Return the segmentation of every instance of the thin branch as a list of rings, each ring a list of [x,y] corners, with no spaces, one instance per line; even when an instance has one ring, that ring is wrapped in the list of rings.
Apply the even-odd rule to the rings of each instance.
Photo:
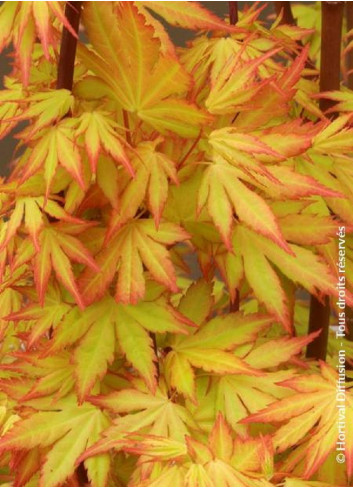
[[[320,335],[308,345],[306,352],[306,357],[309,358],[324,360],[326,359],[329,325],[330,313],[330,306],[329,297],[325,296],[323,304],[314,296],[311,296],[310,305],[309,325],[308,332],[309,334],[317,331],[321,329]]]
[[[74,37],[65,26],[63,27],[60,50],[60,55],[58,65],[57,83],[56,85],[57,89],[63,89],[72,90],[75,58],[80,18],[82,3],[81,1],[77,1],[73,2],[67,2],[65,9],[65,16],[75,32],[77,33],[77,37]]]
[[[348,73],[347,84],[348,88],[352,90],[353,88],[353,49],[350,49],[347,54],[347,69]],[[347,1],[346,4],[346,14],[347,28],[347,32],[348,32],[353,29],[353,3]]]
[[[341,42],[344,2],[331,2],[325,1],[321,3],[322,15],[321,53],[320,66],[320,91],[340,90],[340,78]],[[320,106],[321,110],[325,111],[333,106],[335,102],[328,99],[320,99]],[[334,118],[336,113],[329,116]]]
[[[231,25],[235,25],[238,21],[238,8],[237,1],[229,1],[229,17],[230,23]]]
[[[229,1],[229,15],[230,23],[231,25],[235,25],[238,21],[238,5],[236,1]],[[230,313],[239,311],[240,303],[239,291],[237,289],[235,292],[235,296],[234,300],[231,299],[229,307],[229,311]],[[238,114],[236,114],[233,119],[232,123],[234,122]]]
[[[65,11],[65,15],[77,36],[74,36],[64,25],[62,32],[60,51],[58,66],[57,81],[56,85],[57,89],[63,89],[72,90],[73,82],[74,68],[78,35],[82,2],[80,1],[73,2],[66,2]],[[78,467],[76,468],[75,477],[79,486],[84,487],[89,483],[86,469],[83,463],[80,463]]]
[[[201,137],[202,133],[201,129],[197,137],[194,141],[189,149],[181,160],[178,164],[177,166],[178,170],[183,166],[191,154],[194,149],[197,145]]]
[[[280,1],[278,2],[274,2],[275,10],[278,17],[282,11],[282,15],[281,24],[295,25],[295,23],[291,8],[290,1]]]
[[[343,12],[344,2],[329,2],[325,1],[321,3],[322,13],[321,55],[320,66],[320,91],[339,90],[340,86],[340,65],[341,43]],[[309,333],[321,330],[320,334],[307,348],[306,357],[310,358],[326,360],[330,315],[330,306],[329,297],[324,297],[322,303],[315,297],[311,295],[309,323]],[[325,111],[333,106],[333,101],[325,99],[320,99],[320,106],[321,110]],[[335,114],[331,114],[330,117],[335,117]]]

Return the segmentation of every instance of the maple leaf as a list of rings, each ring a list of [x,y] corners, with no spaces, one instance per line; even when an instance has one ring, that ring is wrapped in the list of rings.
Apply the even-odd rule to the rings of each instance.
[[[291,253],[290,249],[283,237],[275,217],[267,203],[257,194],[251,190],[239,180],[239,173],[230,166],[221,164],[212,164],[206,170],[199,190],[198,201],[198,211],[207,203],[207,209],[228,248],[232,248],[230,239],[233,225],[233,214],[235,211],[239,219],[256,231],[270,238],[287,252]]]
[[[25,402],[40,398],[50,399],[51,405],[55,404],[57,400],[68,395],[72,390],[74,384],[73,367],[69,362],[69,354],[65,352],[44,359],[40,357],[40,352],[36,351],[32,351],[26,355],[20,352],[13,353],[15,360],[5,366],[3,364],[2,369],[15,377],[10,376],[10,378],[1,380],[1,387],[4,393],[7,393],[11,397]]]
[[[189,235],[178,226],[171,223],[161,223],[157,232],[151,219],[138,219],[130,222],[123,226],[107,246],[95,257],[97,264],[101,269],[99,274],[86,271],[82,274],[79,280],[80,287],[87,303],[103,296],[105,291],[111,282],[118,268],[118,279],[116,289],[116,300],[125,303],[135,303],[145,295],[145,280],[143,270],[143,264],[148,269],[154,279],[172,291],[177,291],[175,273],[166,246],[188,239]]]
[[[135,305],[128,305],[118,304],[109,296],[91,305],[81,312],[77,307],[72,309],[55,328],[52,341],[48,346],[46,356],[78,342],[74,350],[72,360],[75,367],[76,387],[81,403],[90,392],[97,379],[102,379],[107,370],[107,366],[113,361],[117,341],[127,360],[143,377],[149,389],[154,391],[156,387],[156,357],[151,338],[147,332],[160,333],[170,332],[188,334],[187,325],[194,324],[180,313],[166,303],[162,298],[155,302],[142,301]]]
[[[263,4],[239,10],[236,25],[232,3],[227,21],[219,19],[196,2],[86,2],[75,13],[59,2],[7,2],[0,6],[0,49],[9,46],[14,68],[0,95],[0,138],[20,122],[24,127],[16,136],[19,142],[9,176],[0,180],[0,443],[1,483],[16,486],[78,486],[84,481],[91,486],[248,486],[291,486],[349,485],[353,471],[353,431],[346,428],[346,464],[337,465],[334,452],[342,413],[334,412],[337,380],[332,367],[303,358],[302,351],[320,332],[305,335],[309,314],[309,302],[295,297],[301,288],[320,299],[327,296],[333,307],[337,296],[338,230],[345,226],[346,303],[353,306],[353,240],[351,234],[353,209],[352,130],[349,91],[319,94],[317,62],[320,42],[320,7],[292,6],[300,25],[285,25],[279,14],[268,29],[262,19]],[[201,31],[184,47],[175,47],[165,25]],[[344,114],[331,120],[320,110],[319,97],[339,103],[328,112],[341,110]],[[339,347],[332,329],[327,347],[328,362],[335,367]],[[353,415],[351,382],[346,382],[346,417]],[[347,337],[341,344],[350,366],[352,347]],[[58,76],[63,66],[69,79],[64,90]],[[89,42],[78,39],[80,23]],[[72,41],[71,60],[64,46]]]
[[[134,176],[134,171],[123,147],[126,143],[124,139],[115,131],[118,127],[110,117],[108,113],[97,111],[85,112],[80,116],[78,126],[75,133],[79,136],[84,133],[85,146],[90,159],[92,172],[96,171],[98,158],[102,148],[116,161],[124,166],[131,175]]]
[[[178,474],[182,481],[181,486],[192,487],[198,486],[205,487],[250,487],[259,486],[264,487],[273,486],[266,480],[273,458],[273,451],[269,437],[259,438],[237,439],[233,440],[231,430],[220,414],[213,427],[207,443],[203,443],[189,436],[186,437],[184,443],[160,436],[146,435],[131,435],[126,441],[122,441],[121,445],[126,452],[145,456],[152,460],[157,458],[166,462],[170,460],[177,460],[181,466],[181,474]],[[170,464],[164,463],[156,468],[148,478],[148,485],[161,486],[161,482],[167,480],[169,470],[175,469]]]
[[[317,134],[313,141],[313,150],[319,153],[334,155],[337,153],[343,154],[350,153],[351,149],[349,142],[353,132],[353,130],[348,123],[351,115],[342,115],[330,124],[326,124],[322,131]]]
[[[107,417],[98,409],[88,402],[78,407],[72,397],[57,403],[54,409],[35,413],[26,418],[19,421],[0,439],[0,452],[11,450],[30,450],[36,447],[48,448],[45,462],[41,467],[40,485],[45,486],[56,486],[64,482],[75,471],[75,461],[88,446],[93,444],[97,439],[101,430],[107,427],[109,423]],[[108,474],[109,462],[98,468],[98,473],[90,466],[90,475],[96,473],[96,481],[106,481]],[[109,460],[109,456],[105,454],[105,459]]]
[[[317,152],[312,152],[310,155],[311,160],[316,163],[313,165],[304,159],[300,160],[300,166],[301,170],[317,180],[321,184],[333,190],[337,194],[325,197],[326,213],[327,215],[332,210],[340,219],[349,224],[351,223],[351,219],[353,204],[350,198],[350,194],[348,191],[348,198],[344,196],[348,188],[349,188],[350,176],[345,174],[344,167],[341,162],[347,159],[346,155],[336,163],[335,157],[324,154],[320,154]]]
[[[327,113],[333,112],[352,112],[353,108],[353,99],[352,95],[349,91],[343,92],[345,91],[341,91],[334,90],[327,92],[322,92],[316,95],[316,98],[323,98],[331,100],[338,103],[333,107],[327,110]]]
[[[272,80],[268,77],[258,81],[258,69],[267,59],[272,57],[279,49],[274,49],[267,52],[261,56],[246,62],[242,59],[242,52],[240,51],[230,58],[226,60],[216,79],[212,83],[210,92],[205,103],[206,107],[211,114],[230,114],[244,109],[245,104],[249,102],[265,84],[269,83]]]
[[[238,422],[249,414],[258,412],[278,400],[287,397],[290,391],[282,382],[293,378],[294,370],[282,370],[272,371],[275,367],[287,363],[292,359],[309,343],[316,337],[317,333],[311,335],[295,338],[287,336],[279,339],[271,340],[263,337],[263,342],[254,343],[248,346],[244,353],[241,348],[235,351],[249,366],[262,371],[262,375],[256,377],[252,375],[242,374],[233,375],[229,374],[223,375],[213,375],[212,382],[206,384],[202,378],[197,379],[196,394],[197,404],[190,407],[194,417],[202,426],[208,426],[210,420],[214,419],[218,412],[222,412],[225,418],[232,428],[243,437],[246,433]],[[276,351],[276,356],[272,353]]]
[[[191,429],[198,429],[197,425],[186,408],[172,401],[168,395],[165,383],[162,379],[154,395],[145,390],[139,382],[135,381],[133,387],[129,389],[124,389],[118,392],[113,392],[105,396],[95,396],[90,398],[90,402],[115,414],[120,415],[104,433],[102,439],[85,453],[82,458],[90,457],[97,454],[106,452],[114,448],[119,450],[130,433],[134,433],[141,430],[155,436],[164,436],[180,442],[184,440],[185,435],[190,434]]]
[[[238,254],[242,257],[243,263],[237,262],[240,269],[237,275],[242,276],[244,271],[247,280],[255,295],[271,314],[290,332],[292,328],[289,318],[288,302],[279,277],[272,267],[271,263],[275,266],[294,283],[299,283],[310,292],[317,295],[323,293],[336,294],[335,284],[336,280],[328,266],[323,262],[321,258],[310,251],[296,245],[290,245],[292,253],[288,254],[280,248],[275,249],[267,239],[244,227],[236,226],[237,239],[233,238],[234,250],[240,242]]]
[[[264,177],[258,174],[255,184],[271,198],[276,199],[288,198],[290,199],[318,195],[327,198],[333,197],[337,199],[342,199],[343,195],[336,186],[332,186],[329,182],[325,181],[324,183],[315,177],[304,175],[297,173],[288,167],[282,166],[267,166],[266,169],[269,175]]]
[[[62,302],[62,298],[59,290],[50,284],[45,295],[45,302],[41,305],[37,304],[37,296],[30,291],[21,289],[22,294],[26,295],[27,292],[29,298],[32,299],[32,303],[15,312],[14,308],[8,311],[8,315],[3,318],[7,321],[13,321],[17,322],[22,321],[27,321],[31,322],[31,330],[27,340],[27,344],[30,349],[39,339],[53,327],[54,329],[70,309],[69,305]]]
[[[160,42],[154,35],[154,30],[152,26],[146,24],[144,16],[140,14],[135,6],[131,3],[124,3],[114,8],[111,2],[103,3],[90,3],[85,6],[83,18],[90,39],[99,56],[95,56],[93,52],[81,45],[78,51],[85,64],[95,73],[112,89],[112,93],[124,109],[132,113],[136,113],[139,118],[147,122],[161,132],[171,130],[185,137],[194,137],[199,133],[201,125],[210,121],[209,116],[194,105],[175,96],[187,91],[190,83],[190,78],[175,57],[160,56]],[[127,34],[130,39],[129,45],[123,44]],[[130,64],[133,58],[135,63]]]
[[[2,339],[8,327],[10,327],[9,320],[5,317],[8,315],[14,313],[20,309],[21,307],[22,298],[20,294],[16,291],[11,288],[6,288],[0,292],[0,309],[1,313],[0,320],[0,338]]]
[[[296,394],[272,404],[265,409],[246,418],[242,422],[246,423],[253,422],[279,423],[282,425],[274,432],[273,441],[275,446],[279,452],[283,452],[289,447],[293,446],[310,433],[310,440],[305,455],[305,465],[304,478],[310,478],[327,457],[331,451],[335,449],[339,434],[337,427],[340,417],[340,410],[336,407],[337,383],[337,373],[330,367],[323,362],[320,362],[321,375],[315,374],[302,375],[282,382],[281,385],[288,387],[297,392]],[[352,477],[353,463],[352,456],[353,450],[351,428],[348,427],[347,441],[345,450],[347,462],[346,466],[348,478]],[[346,404],[346,417],[351,418],[353,414],[353,398],[349,391],[345,394]]]
[[[253,369],[238,357],[231,352],[238,345],[246,343],[255,337],[258,332],[269,326],[269,318],[253,315],[243,317],[239,314],[231,314],[225,317],[218,317],[211,320],[197,330],[194,334],[184,338],[174,336],[167,345],[172,349],[165,358],[166,377],[176,390],[195,401],[195,374],[193,368],[200,368],[205,371],[221,374],[230,373],[260,375],[260,372]]]
[[[178,184],[176,165],[168,156],[156,150],[156,147],[161,143],[162,139],[158,139],[152,142],[146,142],[142,143],[135,149],[136,154],[133,160],[136,171],[136,177],[128,183],[121,196],[119,208],[113,215],[110,224],[110,233],[114,233],[125,222],[134,216],[146,197],[148,208],[151,212],[154,218],[156,227],[158,229],[162,214],[167,200],[168,194],[169,178],[173,183]]]
[[[78,239],[65,232],[65,228],[61,230],[59,226],[47,226],[42,229],[39,238],[39,252],[35,255],[34,262],[34,275],[36,287],[41,305],[44,305],[45,296],[52,268],[53,268],[58,279],[74,297],[80,307],[84,308],[84,301],[77,287],[71,265],[68,256],[73,260],[79,263],[85,264],[97,273],[99,272],[99,268],[92,257],[89,252]]]
[[[165,19],[170,24],[179,27],[190,29],[215,30],[222,30],[233,31],[237,29],[227,24],[209,11],[204,8],[197,2],[192,3],[183,1],[179,2],[172,1],[167,4],[161,4],[158,2],[149,1],[147,2],[136,2],[137,5],[141,4],[155,12],[159,16]]]
[[[299,54],[286,69],[277,65],[276,69],[270,71],[273,73],[272,77],[265,78],[259,87],[259,91],[256,91],[256,98],[251,105],[251,110],[242,110],[237,119],[237,127],[256,130],[260,127],[265,127],[271,120],[288,115],[288,105],[291,100],[296,97],[297,87],[305,65],[307,61],[308,51],[308,46],[305,46]],[[263,57],[268,53],[266,48]],[[232,78],[236,81],[234,74]],[[244,95],[247,96],[246,90]]]
[[[9,220],[6,225],[6,232],[0,246],[0,250],[4,249],[17,232],[24,217],[24,222],[26,230],[29,232],[36,250],[39,251],[39,235],[44,225],[43,213],[46,213],[53,218],[68,222],[81,224],[85,222],[68,214],[58,203],[53,200],[48,200],[43,197],[21,197],[16,200],[15,207]]]
[[[300,353],[302,349],[317,337],[321,333],[315,332],[306,336],[298,337],[291,337],[285,336],[281,338],[271,340],[267,338],[264,342],[254,346],[251,351],[247,354],[245,358],[248,363],[254,367],[259,369],[276,367],[282,363],[290,361],[292,357]],[[272,355],[274,350],[277,352],[275,357]]]
[[[0,50],[2,50],[7,43],[13,42],[15,49],[15,53],[21,65],[21,72],[24,85],[27,86],[29,81],[29,74],[33,47],[37,34],[41,42],[45,56],[50,59],[49,46],[56,44],[56,38],[53,27],[53,14],[76,38],[77,35],[66,18],[59,1],[44,1],[39,3],[34,1],[30,1],[23,4],[19,2],[13,2],[10,4],[2,4],[0,12],[0,30],[2,33],[0,39]]]
[[[282,159],[282,154],[264,142],[263,138],[260,139],[254,135],[241,133],[236,128],[230,127],[225,127],[214,131],[209,136],[208,140],[216,157],[213,161],[217,161],[217,156],[221,156],[229,163],[234,166],[244,170],[245,173],[249,171],[255,171],[266,176],[268,173],[266,169],[259,159],[262,155],[274,161]],[[296,140],[296,148],[299,143]]]
[[[289,214],[279,218],[279,224],[284,236],[287,241],[302,245],[320,245],[329,243],[334,236],[336,235],[338,223],[330,217],[306,214]]]
[[[44,167],[44,177],[47,185],[46,192],[46,196],[48,196],[52,182],[59,164],[66,169],[71,176],[75,179],[82,189],[86,188],[83,176],[82,163],[79,151],[73,139],[72,123],[69,119],[58,122],[58,124],[45,130],[32,149],[29,156],[25,152],[24,159],[24,166],[21,181],[22,183],[40,169]]]
[[[21,110],[20,107],[21,105],[19,101],[23,98],[23,90],[21,84],[17,83],[13,78],[5,77],[4,82],[6,89],[0,91],[0,100],[1,104],[0,111],[0,139],[3,139],[16,125],[15,117],[19,114]]]
[[[17,121],[21,121],[30,119],[34,119],[31,125],[30,130],[27,134],[27,138],[29,139],[39,131],[44,128],[58,121],[66,115],[73,107],[74,99],[70,91],[65,89],[58,90],[51,90],[34,94],[24,99],[24,102],[29,103],[30,106],[19,115],[12,120]]]

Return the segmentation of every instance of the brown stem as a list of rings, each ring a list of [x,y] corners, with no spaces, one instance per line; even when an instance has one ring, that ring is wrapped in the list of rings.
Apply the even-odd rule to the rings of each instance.
[[[230,23],[231,25],[235,25],[238,21],[238,6],[236,1],[229,1],[229,15]],[[229,310],[230,313],[239,311],[240,302],[239,297],[239,292],[237,289],[235,292],[235,299],[230,301]],[[236,118],[237,114],[232,121],[233,123]]]
[[[344,2],[331,2],[325,1],[321,3],[322,15],[321,53],[320,68],[320,91],[340,90],[340,70],[341,48],[341,39]],[[321,110],[325,111],[333,106],[335,102],[328,99],[320,99],[320,106]],[[336,116],[333,113],[332,117]]]
[[[76,52],[78,34],[82,4],[82,1],[77,1],[73,2],[66,2],[65,11],[65,15],[68,21],[77,35],[76,38],[64,25],[62,32],[60,51],[58,66],[57,81],[56,85],[57,89],[63,89],[72,90],[73,83],[74,67]],[[75,475],[79,486],[84,487],[88,485],[88,481],[87,472],[82,461],[77,468]]]
[[[290,2],[288,1],[280,1],[278,2],[274,2],[274,4],[277,16],[282,12],[282,16],[281,23],[282,24],[294,25],[295,23],[292,12]]]
[[[309,325],[308,332],[309,334],[321,329],[320,335],[312,342],[308,345],[306,353],[306,358],[313,358],[319,360],[326,360],[328,334],[329,330],[330,308],[329,297],[324,297],[324,303],[321,303],[315,296],[311,296],[310,307]]]
[[[57,89],[63,89],[72,90],[75,58],[76,52],[77,40],[65,26],[63,28],[61,41],[59,62],[58,65],[57,84],[56,85]],[[66,2],[65,12],[65,16],[75,32],[78,34],[82,2],[80,1],[73,2]]]
[[[339,90],[340,86],[340,56],[343,12],[344,2],[329,2],[325,1],[321,3],[322,13],[321,55],[320,66],[320,91]],[[309,333],[321,330],[320,335],[307,347],[306,356],[311,358],[324,360],[326,359],[330,314],[330,305],[328,296],[324,298],[322,303],[315,297],[311,295],[309,322]],[[320,99],[320,106],[321,110],[325,111],[331,107],[335,102],[325,99]],[[337,114],[331,114],[332,118]]]
[[[351,49],[347,54],[347,67],[348,73],[347,84],[348,88],[353,89],[353,49]],[[346,2],[346,10],[347,30],[348,32],[353,29],[353,3],[351,2]],[[348,72],[352,70],[351,74]]]
[[[230,23],[231,25],[235,25],[238,21],[238,8],[237,1],[230,1],[228,2],[229,6],[229,17]]]

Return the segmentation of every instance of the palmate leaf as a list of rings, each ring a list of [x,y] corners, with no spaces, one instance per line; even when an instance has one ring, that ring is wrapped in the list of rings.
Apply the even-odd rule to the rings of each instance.
[[[263,343],[254,343],[248,348],[246,354],[239,350],[242,359],[250,366],[262,372],[262,376],[256,376],[243,374],[231,375],[214,375],[211,382],[200,377],[197,381],[197,387],[196,394],[197,404],[191,408],[194,418],[204,427],[208,427],[218,412],[222,412],[226,420],[234,430],[242,435],[246,434],[238,422],[248,415],[262,410],[279,399],[287,397],[291,390],[281,383],[294,377],[294,370],[281,370],[273,371],[274,368],[287,363],[296,357],[308,343],[312,342],[317,333],[307,336],[295,338],[287,336],[275,340],[263,339]]]
[[[38,298],[37,295],[27,289],[20,288],[21,293],[31,299],[34,302],[24,307],[17,311],[13,308],[4,319],[7,321],[14,321],[17,323],[23,321],[31,321],[32,323],[31,329],[27,341],[28,347],[32,347],[43,335],[49,331],[51,327],[55,328],[62,319],[65,314],[71,309],[70,305],[62,302],[62,298],[59,290],[50,283],[45,296],[45,301],[43,305],[39,305],[37,302]],[[4,308],[1,312],[5,312]]]
[[[310,432],[310,438],[305,455],[305,463],[304,478],[310,478],[328,456],[330,452],[336,449],[336,443],[338,439],[339,431],[337,427],[342,415],[341,411],[337,406],[337,372],[323,362],[320,362],[321,375],[315,374],[302,375],[283,382],[280,384],[296,391],[294,395],[272,404],[265,409],[244,419],[244,423],[254,422],[281,423],[280,428],[273,434],[273,443],[280,453],[289,447],[294,446]],[[353,465],[353,443],[352,428],[348,425],[346,439],[346,467],[348,479],[352,477]],[[349,389],[345,394],[345,419],[351,419],[353,414],[353,398]]]
[[[31,237],[36,250],[39,251],[39,234],[44,225],[43,213],[45,213],[54,218],[71,223],[76,223],[81,224],[85,222],[80,219],[74,217],[69,214],[54,200],[48,200],[43,197],[19,197],[16,201],[15,207],[6,226],[6,232],[3,240],[0,244],[0,250],[4,249],[17,232],[24,217],[25,228]]]
[[[84,134],[85,145],[90,161],[92,171],[96,172],[97,163],[100,152],[104,149],[113,159],[124,166],[129,173],[133,176],[134,172],[128,157],[125,152],[123,145],[127,146],[124,138],[118,134],[117,129],[118,127],[110,117],[108,113],[97,111],[85,112],[80,116],[76,134],[79,135]]]
[[[271,368],[276,367],[283,363],[288,362],[296,355],[300,353],[302,349],[317,337],[320,333],[318,331],[306,336],[294,337],[285,336],[281,338],[271,340],[267,339],[261,344],[255,345],[245,358],[249,364],[256,368]],[[273,355],[273,351],[276,351],[276,356]]]
[[[195,376],[194,369],[200,368],[204,371],[221,374],[234,373],[238,374],[261,375],[259,371],[251,368],[248,364],[232,353],[236,346],[249,342],[255,338],[258,333],[268,327],[271,321],[266,317],[255,315],[243,316],[239,314],[230,314],[225,317],[218,317],[211,320],[201,327],[192,335],[185,337],[174,336],[167,344],[171,349],[165,359],[165,374],[171,386],[187,397],[195,401]]]
[[[157,39],[153,39],[153,28],[145,26],[143,17],[138,14],[135,7],[131,4],[122,6],[117,11],[111,1],[103,4],[93,3],[86,5],[83,14],[83,18],[89,38],[93,46],[102,59],[101,64],[117,75],[116,89],[118,89],[117,96],[121,101],[122,105],[128,110],[133,110],[140,105],[144,82],[148,76],[148,73],[158,59],[159,43]],[[130,41],[124,48],[123,41],[126,32],[130,33]],[[130,64],[133,55],[135,62]]]
[[[125,222],[134,217],[146,198],[148,208],[151,212],[154,218],[156,228],[158,228],[168,195],[169,180],[178,185],[176,165],[169,157],[156,149],[161,142],[161,138],[151,142],[146,142],[142,143],[136,148],[133,163],[136,170],[136,177],[128,183],[120,198],[119,208],[112,216],[110,223],[110,233],[114,233]]]
[[[76,387],[80,401],[83,401],[90,392],[96,381],[104,376],[108,365],[112,362],[117,343],[129,363],[140,373],[149,389],[154,391],[156,387],[156,371],[155,362],[157,361],[152,342],[148,332],[159,333],[171,332],[185,334],[189,333],[186,326],[194,324],[169,305],[162,298],[154,302],[140,302],[136,305],[128,305],[118,304],[110,297],[106,297],[100,301],[96,302],[82,311],[76,307],[71,310],[56,327],[54,331],[52,341],[48,343],[46,355],[59,351],[70,345],[76,345],[73,353],[72,360],[75,366]]]
[[[155,12],[159,16],[165,19],[169,24],[187,29],[216,30],[225,30],[229,31],[236,30],[234,27],[229,25],[204,8],[197,2],[190,3],[185,1],[181,2],[170,1],[170,2],[162,4],[159,2],[147,1],[149,2],[136,2],[137,5],[141,4]]]
[[[129,222],[120,229],[114,238],[110,240],[107,246],[96,257],[96,261],[101,270],[99,274],[85,271],[79,279],[79,285],[87,303],[103,296],[117,271],[118,275],[116,290],[116,299],[123,303],[135,303],[145,295],[145,281],[143,265],[148,269],[154,279],[172,291],[177,291],[175,273],[166,246],[188,239],[189,235],[177,225],[165,222],[160,224],[158,232],[155,228],[154,223],[151,219],[140,219]]]
[[[266,479],[271,477],[273,451],[270,438],[266,437],[260,438],[233,439],[231,430],[220,414],[213,427],[207,443],[203,443],[189,436],[182,442],[161,436],[149,435],[132,435],[121,441],[120,445],[126,452],[136,455],[141,455],[155,466],[150,470],[146,482],[149,486],[162,487],[169,481],[178,481],[181,487],[270,487],[273,485]],[[177,460],[178,464],[169,464],[170,460]],[[156,464],[155,460],[163,462]]]
[[[40,169],[44,169],[44,177],[47,185],[46,192],[46,196],[48,197],[52,182],[59,164],[67,170],[67,171],[83,190],[85,187],[81,156],[73,137],[72,122],[67,119],[60,122],[54,126],[44,130],[40,137],[35,140],[35,145],[31,150],[29,155],[25,153],[23,159],[23,171],[21,177],[21,184]]]
[[[158,2],[134,2],[139,12],[145,17],[147,25],[153,26],[155,32],[155,36],[158,37],[161,43],[161,52],[164,54],[175,55],[175,48],[164,25],[159,19],[161,17],[168,23],[175,26],[188,29],[217,30],[230,31],[234,32],[239,30],[237,27],[229,25],[202,7],[199,3],[195,2],[191,3],[187,2],[170,2],[167,4],[161,4]],[[150,11],[158,16],[154,18]]]
[[[1,313],[0,320],[0,338],[2,339],[8,327],[11,327],[12,323],[9,324],[8,320],[4,318],[9,314],[14,314],[21,308],[22,298],[21,294],[11,288],[6,288],[0,292],[0,309]]]
[[[251,104],[251,110],[242,110],[237,119],[237,127],[256,130],[260,127],[264,127],[272,120],[283,117],[287,117],[290,101],[297,97],[298,89],[298,82],[300,81],[304,67],[307,61],[308,50],[308,46],[305,46],[287,69],[283,70],[282,65],[278,66],[274,69],[273,64],[270,73],[273,73],[273,77],[265,78],[254,100],[255,103]],[[269,51],[265,47],[265,54]],[[243,91],[246,97],[247,92]],[[317,110],[315,114],[317,117]],[[236,79],[233,74],[236,83]]]
[[[20,103],[19,101],[23,99],[23,89],[22,85],[15,80],[9,77],[5,77],[3,83],[6,89],[0,91],[0,100],[1,104],[0,111],[0,139],[4,138],[16,125],[15,117],[20,113]]]
[[[112,425],[104,432],[101,440],[93,446],[85,453],[84,458],[109,451],[114,448],[119,450],[129,434],[142,430],[150,435],[168,437],[172,440],[182,442],[186,435],[190,435],[191,429],[198,429],[197,423],[195,423],[188,409],[170,399],[165,383],[162,379],[154,395],[145,390],[144,386],[138,381],[134,381],[131,389],[124,389],[118,392],[113,392],[105,396],[91,396],[90,402],[119,416],[114,420]]]
[[[63,118],[73,107],[74,99],[70,91],[65,89],[58,90],[49,90],[44,92],[40,92],[26,98],[22,101],[30,106],[19,115],[12,119],[15,121],[32,120],[30,130],[26,132],[26,137],[29,139],[43,128],[47,127]]]
[[[52,225],[42,229],[39,239],[39,250],[36,254],[34,260],[34,276],[36,286],[41,306],[43,305],[50,275],[53,268],[57,278],[67,289],[73,296],[80,307],[83,308],[85,303],[77,287],[69,258],[74,261],[85,265],[91,268],[98,274],[99,268],[90,253],[77,238],[65,232],[65,228]]]
[[[98,409],[88,402],[78,407],[73,396],[57,403],[53,410],[34,413],[27,418],[20,420],[0,441],[0,452],[11,450],[20,451],[27,451],[37,447],[49,448],[46,458],[41,468],[40,486],[56,486],[62,484],[74,472],[76,459],[86,450],[87,446],[91,445],[97,441],[100,431],[109,425],[108,418]],[[98,466],[94,462],[89,465],[89,473],[93,483],[106,483],[109,469],[109,455],[104,455],[105,461]]]
[[[139,118],[147,122],[161,132],[172,131],[186,137],[196,137],[200,130],[201,126],[209,121],[209,116],[194,105],[176,97],[188,90],[190,82],[189,76],[174,56],[161,56],[159,40],[154,35],[154,31],[152,25],[147,25],[144,17],[132,3],[124,3],[114,6],[112,2],[102,3],[89,3],[85,6],[83,18],[90,40],[99,57],[85,47],[81,45],[78,51],[79,55],[86,65],[113,90],[108,93],[116,98],[123,108],[132,113],[136,113]],[[127,45],[124,41],[127,35],[130,41]],[[133,65],[130,59],[134,59]]]
[[[274,49],[267,52],[261,56],[251,60],[245,61],[242,58],[242,52],[240,51],[225,61],[224,66],[212,84],[209,95],[205,103],[206,107],[211,114],[231,114],[240,110],[244,110],[244,106],[251,101],[260,90],[262,88],[271,81],[270,77],[259,80],[258,71],[259,67],[268,59],[272,57],[279,49]]]
[[[273,268],[273,264],[287,277],[293,282],[301,285],[311,293],[316,295],[325,294],[337,295],[336,279],[329,267],[320,257],[307,249],[296,245],[290,245],[291,255],[280,248],[274,247],[270,240],[243,226],[237,226],[233,239],[233,247],[237,257],[242,257],[242,261],[238,259],[235,264],[240,268],[237,276],[242,277],[244,272],[245,277],[257,298],[278,321],[290,332],[292,327],[289,318],[288,302],[279,277]],[[347,293],[347,301],[351,302],[351,297]],[[221,265],[227,257],[222,257]]]
[[[250,171],[255,171],[266,176],[270,176],[267,171],[264,165],[261,164],[261,156],[271,161],[281,160],[283,158],[282,154],[275,150],[261,139],[255,135],[243,133],[233,127],[226,127],[213,131],[209,136],[208,141],[212,148],[215,156],[219,156],[223,158],[230,164],[241,169],[246,173]],[[218,158],[214,158],[215,163]]]
[[[328,110],[328,112],[336,111],[337,112],[352,112],[353,108],[353,94],[349,91],[342,92],[333,90],[328,92],[321,92],[317,97],[328,99],[338,103],[335,106]]]
[[[350,141],[353,131],[348,124],[350,116],[344,115],[339,117],[333,122],[325,127],[323,129],[314,139],[313,144],[313,149],[319,153],[330,154],[334,154],[338,152],[342,155],[343,154],[351,151],[351,146]]]
[[[57,45],[57,39],[53,25],[54,18],[57,18],[76,38],[77,35],[66,18],[60,2],[56,1],[46,1],[40,2],[30,1],[25,3],[15,2],[1,6],[0,15],[0,51],[12,41],[14,45],[17,60],[20,64],[22,77],[24,85],[28,86],[32,51],[37,35],[41,42],[44,54],[48,60],[50,58],[49,47]]]
[[[353,204],[350,193],[348,189],[350,184],[350,176],[345,175],[344,168],[341,167],[341,158],[336,162],[334,157],[320,154],[313,152],[310,155],[311,160],[315,163],[314,165],[308,161],[300,160],[298,166],[301,171],[309,175],[319,182],[323,186],[332,189],[336,195],[329,195],[325,197],[326,211],[327,216],[331,211],[336,215],[344,222],[351,226],[352,218]],[[346,160],[347,156],[342,159]]]
[[[284,236],[286,240],[300,245],[309,246],[326,244],[330,242],[332,238],[336,237],[337,228],[340,224],[329,216],[321,216],[310,214],[289,214],[279,218],[279,224]]]
[[[257,232],[271,239],[288,253],[292,252],[283,237],[275,217],[266,201],[256,193],[250,190],[247,186],[243,184],[239,178],[239,172],[228,165],[220,164],[212,164],[206,170],[199,190],[198,201],[198,210],[202,209],[207,203],[207,209],[228,248],[232,248],[230,239],[234,220],[233,213],[235,212],[240,221],[245,223]]]
[[[51,407],[60,399],[67,396],[72,390],[74,385],[74,368],[70,361],[70,356],[66,351],[47,358],[41,358],[41,352],[37,350],[26,354],[19,352],[12,354],[16,358],[11,363],[2,367],[2,375],[5,372],[11,376],[1,380],[1,387],[2,391],[12,398],[20,402],[26,402],[38,399],[48,399]]]
[[[287,198],[290,199],[297,199],[301,197],[306,197],[318,195],[324,197],[325,199],[334,198],[339,201],[343,200],[343,192],[338,189],[336,185],[331,185],[329,181],[321,182],[321,179],[317,178],[317,174],[312,176],[300,174],[289,167],[283,166],[266,166],[268,176],[257,175],[254,185],[267,194],[270,198],[277,199]],[[249,181],[245,174],[243,180]],[[323,170],[321,168],[318,173]]]

